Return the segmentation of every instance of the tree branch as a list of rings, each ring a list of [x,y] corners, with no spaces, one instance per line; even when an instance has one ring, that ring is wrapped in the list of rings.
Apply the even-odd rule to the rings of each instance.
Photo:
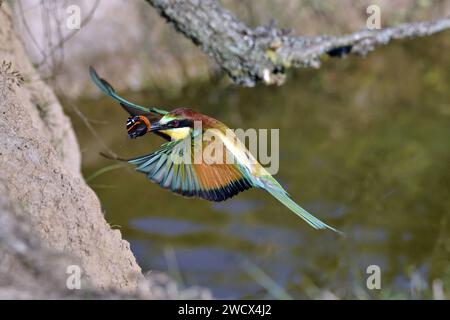
[[[315,36],[311,37],[297,36],[291,36],[290,31],[276,28],[274,25],[257,27],[253,29],[237,19],[231,12],[223,8],[217,0],[145,0],[151,5],[170,23],[180,32],[189,38],[226,71],[235,83],[246,86],[254,86],[258,81],[263,81],[267,84],[282,84],[285,79],[285,71],[292,67],[320,67],[320,56],[327,54],[334,56],[341,56],[348,53],[365,54],[378,46],[386,44],[395,39],[409,38],[427,36],[450,28],[450,17],[434,21],[409,23],[379,30],[362,30],[351,34],[340,36]]]

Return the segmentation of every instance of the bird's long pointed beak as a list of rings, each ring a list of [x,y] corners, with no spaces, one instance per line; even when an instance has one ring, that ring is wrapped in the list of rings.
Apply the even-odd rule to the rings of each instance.
[[[148,132],[152,132],[162,130],[163,128],[163,126],[158,122],[160,121],[155,121],[150,123],[150,128],[148,128]]]

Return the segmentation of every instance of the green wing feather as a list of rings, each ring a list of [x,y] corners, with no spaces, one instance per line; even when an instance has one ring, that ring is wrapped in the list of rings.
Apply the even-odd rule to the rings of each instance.
[[[153,153],[143,156],[128,160],[128,162],[137,166],[136,170],[145,174],[152,181],[167,189],[179,194],[189,197],[199,197],[211,201],[223,201],[253,186],[250,179],[246,178],[244,174],[236,167],[228,164],[224,164],[216,167],[209,165],[193,165],[191,160],[188,164],[181,161],[174,161],[176,156],[182,156],[188,152],[193,152],[191,142],[186,143],[186,140],[176,140],[162,145],[160,149]],[[213,183],[209,182],[214,179]]]
[[[168,113],[168,111],[162,110],[154,107],[148,108],[135,104],[121,97],[117,94],[112,86],[105,80],[99,77],[97,73],[93,67],[90,67],[89,70],[91,78],[93,81],[102,92],[120,102],[121,105],[128,111],[133,114],[133,112],[130,111],[129,108],[136,110],[134,114],[147,113],[154,113],[160,115],[164,115]]]
[[[223,201],[243,191],[252,187],[257,187],[265,190],[315,229],[329,229],[342,234],[340,231],[326,224],[302,208],[291,199],[289,195],[277,181],[272,176],[268,175],[261,176],[257,178],[250,175],[246,169],[237,165],[225,164],[220,167],[206,164],[202,165],[195,165],[178,161],[174,162],[174,156],[181,156],[190,150],[192,152],[192,143],[187,143],[183,140],[176,140],[162,145],[160,149],[153,153],[140,157],[128,160],[128,162],[137,166],[136,170],[147,175],[148,178],[162,187],[170,190],[176,193],[189,197],[199,197],[211,201]]]

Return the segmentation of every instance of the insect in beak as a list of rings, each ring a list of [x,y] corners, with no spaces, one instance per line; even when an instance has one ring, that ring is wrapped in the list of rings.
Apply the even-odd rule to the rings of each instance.
[[[134,116],[128,118],[126,124],[128,134],[129,138],[133,139],[144,135],[149,131],[151,126],[149,120],[144,116]]]

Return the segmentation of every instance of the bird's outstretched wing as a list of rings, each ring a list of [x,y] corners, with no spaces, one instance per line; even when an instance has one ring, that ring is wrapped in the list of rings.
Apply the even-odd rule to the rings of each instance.
[[[167,111],[152,107],[148,108],[135,104],[121,97],[117,94],[112,86],[105,80],[99,77],[97,73],[93,67],[89,68],[90,75],[93,81],[102,92],[118,101],[122,107],[132,115],[140,115],[152,113],[158,115],[162,116],[168,113]]]
[[[170,190],[176,193],[189,197],[199,197],[211,201],[223,201],[253,186],[251,179],[247,178],[238,165],[230,164],[195,164],[193,157],[193,146],[190,138],[185,140],[172,141],[165,144],[156,152],[140,157],[128,160],[128,162],[137,166],[136,170],[146,174],[148,178],[162,187]],[[180,158],[187,155],[184,159],[190,159],[190,161],[184,161]]]

